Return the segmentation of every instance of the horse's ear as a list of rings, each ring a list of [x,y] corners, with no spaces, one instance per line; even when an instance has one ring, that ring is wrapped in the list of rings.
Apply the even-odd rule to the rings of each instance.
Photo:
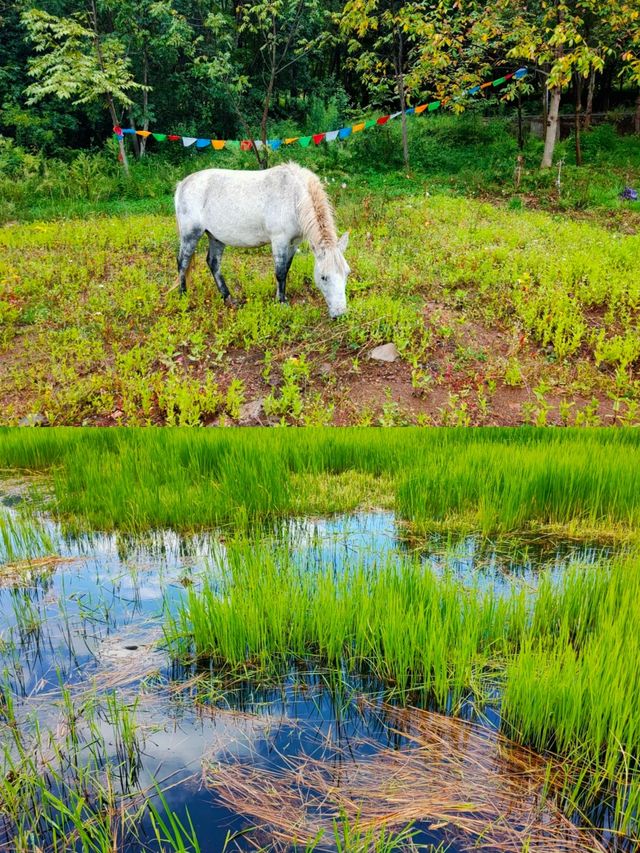
[[[340,238],[338,242],[338,247],[340,251],[344,253],[348,247],[349,237],[349,232],[345,232]]]

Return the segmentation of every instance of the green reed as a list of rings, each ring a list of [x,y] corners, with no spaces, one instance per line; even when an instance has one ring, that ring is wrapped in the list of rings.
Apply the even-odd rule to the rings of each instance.
[[[244,527],[251,523],[324,509],[318,494],[318,477],[354,474],[354,487],[365,489],[373,476],[385,475],[395,493],[396,511],[420,530],[453,525],[491,532],[514,532],[543,527],[558,528],[577,536],[598,533],[634,535],[640,521],[640,433],[630,430],[485,429],[481,430],[396,428],[389,429],[209,430],[135,429],[76,431],[61,428],[48,430],[0,429],[0,468],[50,471],[54,479],[50,507],[58,517],[86,527],[137,531],[157,527],[190,530],[223,524]],[[330,486],[326,490],[327,511],[335,509]]]

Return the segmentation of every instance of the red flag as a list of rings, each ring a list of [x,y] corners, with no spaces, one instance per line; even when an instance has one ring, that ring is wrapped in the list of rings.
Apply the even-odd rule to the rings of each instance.
[[[119,126],[115,126],[113,127],[113,131],[117,136],[121,136],[123,135],[122,130],[123,129]]]
[[[386,115],[381,117],[377,119],[377,124],[379,125],[383,125],[387,123],[390,118],[390,115]]]
[[[317,146],[324,139],[326,134],[324,133],[319,133],[312,136],[313,141]]]
[[[252,145],[251,140],[242,140],[240,144],[240,148],[244,151],[248,151],[252,149]]]
[[[171,141],[177,141],[181,139],[181,135],[171,134],[166,138]]]

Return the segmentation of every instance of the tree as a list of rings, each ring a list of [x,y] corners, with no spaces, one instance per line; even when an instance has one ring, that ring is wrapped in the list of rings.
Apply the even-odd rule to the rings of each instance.
[[[579,116],[581,105],[581,81],[603,70],[607,58],[615,53],[610,41],[611,29],[609,21],[619,5],[619,0],[578,0],[574,2],[563,0],[532,2],[528,0],[505,0],[506,7],[511,8],[513,15],[509,30],[510,56],[524,58],[538,65],[550,95],[542,168],[551,167],[557,134],[559,109],[563,90],[573,81],[576,94],[576,115]],[[576,122],[576,160],[580,161],[580,126],[578,118]]]
[[[172,0],[99,0],[98,13],[109,14],[114,30],[118,32],[133,66],[139,70],[141,87],[141,104],[133,103],[128,108],[132,126],[136,125],[147,131],[155,115],[148,94],[156,88],[149,84],[159,82],[165,78],[166,70],[177,63],[181,54],[187,54],[192,61],[197,40],[191,26],[175,8]],[[147,139],[144,135],[139,142],[140,155],[144,156]]]
[[[260,120],[259,145],[252,139],[252,147],[261,168],[268,166],[267,126],[278,79],[284,70],[299,60],[304,53],[313,49],[315,43],[307,39],[304,29],[323,15],[318,0],[259,0],[239,7],[239,33],[247,38],[252,46],[252,52],[259,58],[264,91]],[[237,113],[241,122],[248,131],[249,124],[243,111],[238,106]]]
[[[98,31],[98,19],[95,0],[92,0],[90,12],[70,17],[59,17],[37,9],[26,12],[22,17],[36,54],[29,62],[29,75],[36,80],[26,90],[29,105],[52,95],[79,105],[101,100],[107,106],[114,127],[120,124],[116,105],[129,106],[133,103],[131,93],[144,87],[135,81],[121,40],[112,35],[104,36]],[[128,164],[123,139],[118,139],[123,168],[128,172]]]
[[[340,30],[348,42],[348,51],[352,59],[352,65],[361,76],[370,94],[381,100],[388,98],[395,88],[401,112],[403,155],[405,167],[409,166],[409,158],[406,113],[408,91],[407,82],[408,63],[416,17],[424,14],[420,2],[401,2],[397,0],[347,0],[339,19]]]

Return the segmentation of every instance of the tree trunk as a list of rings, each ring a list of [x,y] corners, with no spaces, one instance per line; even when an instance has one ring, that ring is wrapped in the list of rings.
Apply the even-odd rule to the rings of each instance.
[[[524,147],[523,125],[522,118],[522,103],[521,94],[518,90],[517,103],[517,112],[518,134],[518,147],[521,152]]]
[[[543,78],[542,95],[542,117],[543,127],[547,127],[548,113],[548,89],[546,85],[546,74]],[[546,65],[543,71],[547,70]]]
[[[120,158],[125,172],[129,177],[129,167],[124,140],[121,136],[118,139]],[[118,125],[118,120],[113,99],[111,95],[107,95],[106,98],[112,122],[114,127]]]
[[[634,120],[634,128],[635,134],[640,135],[640,92],[636,99],[636,108]]]
[[[149,127],[148,104],[148,92],[147,88],[148,80],[148,57],[146,48],[143,53],[143,80],[144,88],[142,93],[143,99],[143,128],[146,132]],[[140,157],[145,156],[147,138],[146,136],[141,138],[140,149]]]
[[[98,28],[97,10],[95,0],[92,0],[91,7],[93,23],[94,45],[101,70],[104,72],[104,63]],[[129,176],[129,167],[124,141],[121,135],[118,140],[121,161],[126,174]],[[114,127],[119,124],[115,108],[115,104],[112,94],[108,92],[106,99],[112,122]]]
[[[141,156],[140,147],[140,137],[135,133],[131,135],[134,152],[134,155],[136,159]],[[135,125],[131,108],[128,109],[129,123],[130,129],[135,130]]]
[[[395,31],[397,50],[394,57],[394,61],[396,69],[396,78],[401,110],[401,125],[404,165],[405,169],[409,169],[409,158],[405,90],[403,68],[403,42],[401,30],[396,26]]]
[[[589,77],[586,108],[584,117],[583,126],[585,130],[590,128],[593,108],[593,102],[595,87],[595,79],[596,73],[595,68],[592,68]]]
[[[552,164],[558,129],[558,119],[561,95],[561,88],[555,87],[550,90],[550,101],[547,119],[544,150],[543,156],[541,164],[541,168],[550,168]]]
[[[576,72],[575,77],[575,111],[574,124],[575,146],[575,156],[576,166],[582,166],[581,136],[581,119],[580,121],[582,106],[582,78],[580,74]]]

